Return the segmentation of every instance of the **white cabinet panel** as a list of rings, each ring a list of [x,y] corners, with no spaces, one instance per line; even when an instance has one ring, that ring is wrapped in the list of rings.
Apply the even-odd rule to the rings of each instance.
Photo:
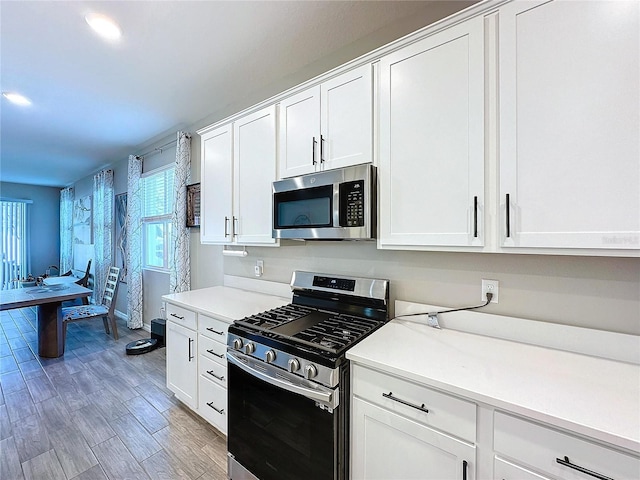
[[[640,2],[629,1],[551,2],[512,2],[499,10],[500,146],[500,185],[501,243],[505,247],[591,248],[604,249],[640,249],[640,84]],[[509,198],[507,232],[507,194]]]
[[[276,242],[272,235],[272,183],[276,178],[276,109],[275,105],[261,110],[234,122],[234,207],[236,223],[233,228],[238,244],[272,244]]]
[[[202,135],[201,142],[201,225],[200,229],[201,243],[230,243],[232,239],[231,234],[232,211],[233,159],[233,130],[232,125],[228,124]]]
[[[412,480],[447,480],[474,479],[475,447],[407,419],[395,413],[378,407],[358,398],[353,398],[352,476],[353,480],[391,480],[395,479]]]
[[[197,335],[195,331],[170,321],[166,322],[166,364],[167,388],[173,392],[179,399],[190,407],[194,409],[198,408],[197,399],[197,384],[198,378],[197,359]]]
[[[474,18],[461,24],[433,35],[382,58],[380,63],[380,246],[483,246],[484,175],[484,63],[483,18]]]

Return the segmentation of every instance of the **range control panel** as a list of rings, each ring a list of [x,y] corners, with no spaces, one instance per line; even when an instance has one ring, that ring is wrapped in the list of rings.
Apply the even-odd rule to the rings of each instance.
[[[353,292],[355,289],[356,280],[352,279],[345,279],[332,277],[322,276],[314,276],[313,281],[313,286],[333,289]]]

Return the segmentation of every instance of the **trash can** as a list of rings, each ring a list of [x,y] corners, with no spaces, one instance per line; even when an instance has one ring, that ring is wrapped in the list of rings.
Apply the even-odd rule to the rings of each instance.
[[[158,318],[151,321],[151,338],[156,339],[158,343],[157,346],[159,348],[165,346],[165,339],[166,323],[166,319]]]

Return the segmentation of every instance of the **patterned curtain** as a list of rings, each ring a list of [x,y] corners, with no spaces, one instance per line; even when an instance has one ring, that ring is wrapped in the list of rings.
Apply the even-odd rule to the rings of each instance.
[[[178,132],[175,168],[174,173],[174,194],[171,239],[173,250],[173,254],[169,261],[170,277],[170,293],[177,293],[190,290],[190,257],[189,253],[190,237],[190,232],[186,224],[186,187],[190,180],[190,161],[191,139],[190,134],[183,132]]]
[[[143,300],[142,277],[142,226],[141,222],[142,210],[142,196],[141,179],[143,158],[131,154],[128,164],[128,193],[126,226],[128,241],[127,261],[128,265],[128,305],[127,326],[131,329],[143,328]]]
[[[112,243],[113,225],[113,207],[114,203],[113,170],[103,170],[94,176],[93,193],[94,198],[93,215],[94,239],[94,257],[93,261],[94,269],[94,286],[92,298],[96,304],[102,303],[102,296],[107,277],[108,271],[113,262],[113,247]]]
[[[60,201],[60,257],[59,274],[66,272],[72,268],[73,264],[73,213],[74,191],[73,187],[69,187],[61,190]]]

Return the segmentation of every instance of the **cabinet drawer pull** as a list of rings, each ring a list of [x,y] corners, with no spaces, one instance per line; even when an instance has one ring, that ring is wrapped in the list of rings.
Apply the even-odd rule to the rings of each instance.
[[[180,320],[184,320],[185,317],[184,316],[180,316],[174,313],[170,313],[171,316]]]
[[[474,195],[474,212],[473,216],[474,230],[474,238],[478,238],[478,197]]]
[[[229,218],[226,215],[224,218],[224,236],[227,237],[229,236],[228,229]]]
[[[210,370],[206,372],[208,373],[208,374],[221,381],[224,381],[224,376],[218,376],[212,371],[214,370]]]
[[[465,460],[463,460],[463,465],[462,480],[467,480],[467,472],[468,462]]]
[[[238,235],[237,231],[239,230],[237,228],[238,218],[234,216],[232,218],[232,238],[237,236]]]
[[[192,342],[195,341],[191,338],[189,338],[188,341],[188,361],[191,362],[194,357],[192,354]]]
[[[208,349],[207,352],[219,358],[223,358],[226,356],[223,354],[219,354],[212,350],[213,349]]]
[[[382,396],[391,400],[398,402],[416,409],[421,411],[425,413],[429,413],[429,410],[426,408],[424,403],[420,406],[393,396],[392,391],[387,394],[383,393]]]
[[[219,335],[223,335],[224,332],[222,331],[217,331],[212,328],[208,327],[207,326],[206,330],[216,334]]]
[[[506,194],[506,237],[509,238],[510,236],[510,194]]]
[[[213,406],[213,402],[208,402],[207,405],[208,406],[213,409],[219,414],[223,415],[224,413],[224,409],[217,409],[217,408]]]
[[[598,473],[585,468],[575,464],[571,463],[568,457],[564,455],[564,459],[556,458],[557,463],[578,471],[585,474],[592,476],[601,480],[613,480],[612,478]]]

